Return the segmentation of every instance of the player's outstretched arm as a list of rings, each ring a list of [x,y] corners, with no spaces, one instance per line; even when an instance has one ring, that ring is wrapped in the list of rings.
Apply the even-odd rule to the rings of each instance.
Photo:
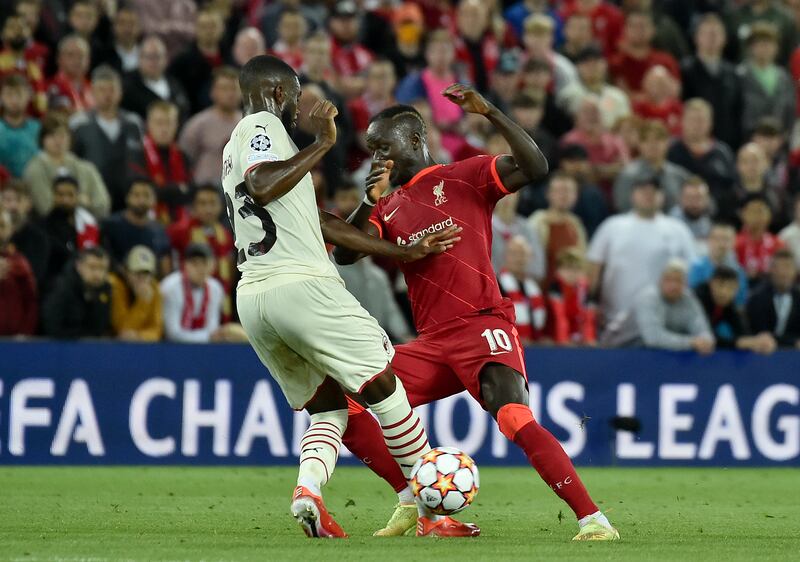
[[[497,171],[505,187],[510,191],[516,191],[547,174],[549,166],[546,159],[535,142],[526,131],[498,109],[473,88],[462,84],[453,84],[442,92],[444,96],[467,112],[483,115],[492,123],[509,144],[512,154],[511,158],[501,158],[497,160]]]
[[[252,168],[245,177],[245,182],[249,192],[256,204],[263,206],[281,197],[293,189],[307,173],[311,171],[324,156],[335,144],[337,133],[334,119],[338,113],[337,108],[330,102],[326,100],[319,100],[309,114],[309,120],[316,135],[316,141],[287,160],[275,162],[263,162]]]
[[[462,229],[458,227],[451,227],[443,231],[426,236],[417,243],[409,246],[401,246],[393,244],[378,237],[369,235],[332,214],[325,211],[320,211],[320,221],[323,237],[326,243],[335,244],[334,258],[338,264],[345,265],[353,263],[365,255],[376,255],[390,258],[405,262],[415,261],[432,254],[437,254],[445,252],[461,239],[458,235]],[[345,253],[337,251],[341,248],[345,248],[349,251]],[[345,257],[355,259],[339,259]]]

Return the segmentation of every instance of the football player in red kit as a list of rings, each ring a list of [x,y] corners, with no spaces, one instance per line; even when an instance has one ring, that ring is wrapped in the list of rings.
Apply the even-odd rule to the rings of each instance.
[[[392,366],[405,386],[411,406],[421,405],[466,390],[495,418],[502,433],[521,447],[540,476],[575,512],[580,528],[575,540],[611,540],[620,537],[589,496],[568,456],[555,438],[535,421],[529,407],[527,381],[522,347],[516,334],[513,305],[501,296],[491,264],[492,211],[498,200],[547,174],[547,161],[530,136],[471,87],[454,83],[442,94],[467,112],[484,115],[511,146],[511,156],[479,156],[448,165],[435,164],[427,148],[425,124],[417,110],[409,106],[394,106],[374,115],[367,130],[367,144],[373,155],[373,168],[367,180],[367,197],[348,221],[370,234],[403,245],[413,244],[427,234],[453,226],[461,227],[461,242],[438,256],[412,263],[402,263],[419,338],[409,344],[397,346]],[[401,502],[388,526],[375,534],[383,535],[402,534],[417,520],[404,504],[413,505],[404,477],[381,440],[377,421],[353,401],[344,442],[350,450],[398,491]],[[362,256],[339,246],[333,252],[338,263],[352,263]],[[385,196],[390,185],[400,187]]]

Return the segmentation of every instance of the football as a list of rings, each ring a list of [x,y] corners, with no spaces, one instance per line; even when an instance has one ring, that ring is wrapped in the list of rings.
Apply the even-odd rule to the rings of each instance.
[[[433,449],[421,457],[412,468],[410,484],[413,492],[432,512],[441,515],[447,515],[459,512],[471,504],[478,493],[479,485],[479,475],[477,466],[471,457],[458,449],[450,447],[440,447]]]

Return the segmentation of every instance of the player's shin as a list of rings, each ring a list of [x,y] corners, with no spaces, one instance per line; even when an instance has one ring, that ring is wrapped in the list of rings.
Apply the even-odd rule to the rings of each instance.
[[[327,483],[333,473],[342,441],[342,436],[347,426],[347,409],[316,413],[311,415],[311,423],[301,439],[300,446],[300,461],[297,485],[304,487],[317,496],[321,496],[320,488]]]
[[[502,433],[523,449],[529,461],[541,477],[555,493],[569,505],[579,520],[584,520],[590,515],[602,516],[579,477],[571,461],[559,443],[552,434],[536,422],[529,407],[522,404],[510,403],[500,408],[497,414],[497,423]]]

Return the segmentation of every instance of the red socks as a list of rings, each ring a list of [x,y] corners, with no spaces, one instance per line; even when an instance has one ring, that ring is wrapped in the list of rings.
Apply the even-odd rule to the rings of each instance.
[[[498,411],[497,420],[500,429],[503,434],[523,449],[530,463],[542,478],[560,498],[568,504],[578,519],[599,511],[580,479],[570,459],[554,436],[535,421],[529,407],[521,404],[507,404]]]
[[[379,425],[372,415],[359,404],[348,398],[348,421],[347,428],[343,436],[343,444],[368,467],[377,475],[385,480],[398,492],[406,488],[408,484],[398,464],[387,448]]]

